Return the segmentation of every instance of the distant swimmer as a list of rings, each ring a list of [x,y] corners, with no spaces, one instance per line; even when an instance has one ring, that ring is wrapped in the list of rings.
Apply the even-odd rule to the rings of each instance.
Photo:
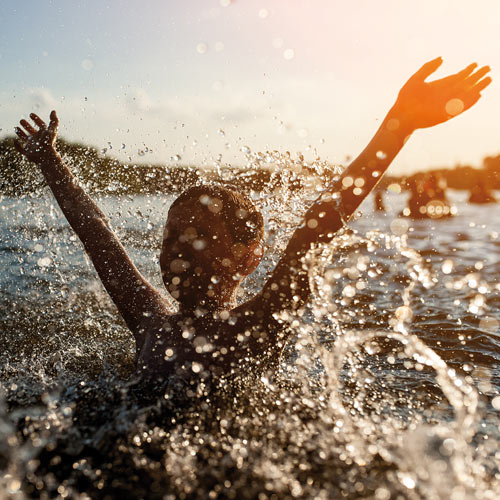
[[[446,196],[446,183],[445,179],[433,173],[425,175],[423,179],[413,179],[409,184],[411,194],[408,200],[408,205],[407,209],[403,210],[403,215],[418,219],[450,217],[455,214],[456,210],[449,202]]]
[[[483,180],[478,180],[476,184],[471,188],[470,192],[469,203],[478,204],[487,204],[496,203],[497,201],[493,193],[486,186]]]
[[[69,223],[81,240],[103,284],[135,338],[137,374],[154,382],[172,377],[215,377],[237,373],[260,373],[273,370],[278,364],[289,333],[283,326],[283,313],[291,313],[304,305],[311,292],[307,273],[301,260],[314,244],[331,241],[343,227],[374,187],[415,129],[430,127],[449,120],[475,104],[491,81],[486,75],[490,69],[472,64],[455,74],[430,82],[424,81],[443,63],[440,57],[423,65],[402,88],[395,102],[367,147],[316,200],[304,215],[303,223],[295,231],[274,270],[260,292],[247,302],[238,306],[235,299],[243,278],[254,271],[261,260],[264,225],[262,216],[246,195],[227,188],[210,186],[196,186],[182,193],[171,205],[164,230],[160,261],[163,283],[180,306],[173,314],[173,303],[157,291],[135,267],[104,214],[77,181],[57,151],[55,143],[59,122],[56,112],[51,111],[49,126],[33,112],[30,116],[35,125],[21,119],[16,147],[24,156],[38,165]]]

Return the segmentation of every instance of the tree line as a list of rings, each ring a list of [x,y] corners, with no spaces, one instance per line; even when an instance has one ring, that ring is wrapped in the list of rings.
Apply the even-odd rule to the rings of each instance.
[[[141,194],[154,194],[179,192],[207,178],[207,173],[194,166],[168,166],[156,164],[148,165],[125,163],[101,154],[97,149],[84,144],[68,142],[62,138],[57,138],[57,149],[65,159],[78,179],[90,193],[102,195]],[[36,166],[26,160],[15,150],[13,137],[7,137],[0,140],[0,194],[9,196],[36,195],[41,193],[45,185],[43,178]],[[440,168],[403,177],[384,176],[382,187],[395,183],[405,186],[429,173],[433,173],[445,179],[449,188],[457,189],[469,189],[480,182],[490,189],[500,189],[500,155],[484,157],[482,168],[463,165],[458,165],[452,168]],[[263,168],[255,169],[231,168],[227,167],[224,177],[234,187],[259,191],[265,188],[271,182],[279,182],[279,177],[269,169]],[[296,181],[291,187],[300,186],[300,181]]]

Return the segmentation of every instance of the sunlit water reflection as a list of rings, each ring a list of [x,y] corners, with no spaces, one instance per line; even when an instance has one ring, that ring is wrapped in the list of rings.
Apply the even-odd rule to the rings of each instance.
[[[82,248],[49,197],[0,200],[2,348],[1,353],[0,451],[1,487],[11,497],[74,498],[254,498],[495,499],[499,497],[500,353],[500,240],[494,220],[500,220],[500,206],[466,206],[464,193],[453,193],[459,215],[449,220],[398,220],[406,195],[386,194],[387,213],[373,213],[370,199],[363,208],[364,215],[328,247],[319,248],[307,258],[314,297],[301,315],[283,314],[283,324],[293,332],[280,378],[235,381],[204,397],[195,394],[181,407],[165,388],[145,389],[128,382],[133,369],[133,341],[82,252]],[[161,231],[172,196],[99,199],[139,269],[160,288],[158,257]],[[290,192],[286,184],[275,194],[272,189],[255,197],[267,216],[267,260],[247,282],[242,300],[257,291],[316,187]]]

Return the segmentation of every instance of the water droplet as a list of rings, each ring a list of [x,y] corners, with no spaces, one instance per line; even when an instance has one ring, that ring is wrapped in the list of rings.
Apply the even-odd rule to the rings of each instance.
[[[269,11],[265,8],[263,8],[258,11],[259,18],[264,19],[268,17],[269,15]]]
[[[386,126],[389,131],[394,131],[398,129],[400,125],[400,123],[398,119],[396,119],[392,118],[394,119],[389,119]]]
[[[90,71],[93,69],[94,65],[93,61],[90,59],[84,59],[81,63],[82,68],[86,71]]]
[[[289,48],[290,49],[285,49],[283,53],[283,56],[285,60],[291,60],[295,57],[295,53],[293,49]]]
[[[400,185],[396,183],[393,183],[389,185],[387,189],[391,192],[393,193],[400,194],[401,192],[401,187]]]
[[[449,259],[448,259],[444,261],[442,265],[442,272],[445,274],[449,274],[452,272],[454,265],[454,264],[453,260]]]
[[[409,227],[409,223],[406,219],[398,218],[392,221],[390,225],[391,230],[394,235],[400,236],[404,234],[408,231]]]
[[[353,185],[354,181],[352,177],[348,176],[342,179],[342,186],[345,188],[347,188]]]
[[[402,485],[409,489],[411,489],[415,488],[416,484],[415,480],[408,473],[404,473],[398,472],[398,475]]]
[[[165,360],[169,361],[170,359],[171,361],[174,356],[175,352],[172,348],[167,348],[165,351],[165,357],[164,355]]]
[[[201,363],[193,362],[192,365],[192,371],[195,373],[199,373],[203,370],[203,366]]]
[[[206,241],[202,239],[195,239],[192,244],[193,248],[196,250],[200,251],[205,249],[206,247]]]
[[[396,318],[401,322],[406,322],[411,321],[412,317],[413,319],[413,314],[412,309],[408,306],[401,306],[396,309],[395,314]]]
[[[41,267],[47,267],[51,265],[52,263],[52,261],[50,257],[43,257],[39,259],[38,258],[37,264]]]
[[[497,396],[492,399],[492,405],[495,410],[500,410],[500,396]]]
[[[204,54],[207,52],[208,48],[207,44],[201,42],[199,43],[198,43],[196,47],[196,51],[200,54]]]
[[[464,103],[461,99],[457,98],[453,98],[448,101],[445,106],[446,113],[452,116],[455,116],[461,113],[464,109]]]
[[[313,229],[317,228],[319,224],[317,220],[313,218],[312,218],[307,221],[307,227]]]
[[[13,479],[8,482],[7,488],[9,492],[10,493],[12,494],[17,493],[21,486],[21,482],[17,479]]]

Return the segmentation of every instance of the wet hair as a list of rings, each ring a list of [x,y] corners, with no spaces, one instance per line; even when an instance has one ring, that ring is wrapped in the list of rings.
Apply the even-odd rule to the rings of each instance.
[[[171,209],[181,204],[198,202],[208,206],[213,206],[216,208],[211,212],[216,214],[223,221],[232,237],[233,243],[241,243],[247,245],[252,242],[263,238],[264,230],[264,223],[262,215],[248,197],[233,189],[225,187],[213,185],[202,185],[192,187],[183,192],[172,204],[170,208]]]

